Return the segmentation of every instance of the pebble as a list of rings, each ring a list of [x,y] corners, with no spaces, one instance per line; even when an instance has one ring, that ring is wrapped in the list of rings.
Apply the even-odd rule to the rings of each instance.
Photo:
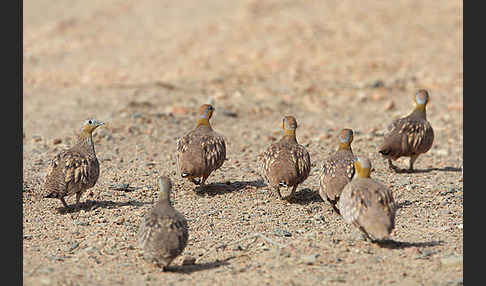
[[[68,252],[70,252],[77,248],[78,248],[79,244],[79,242],[75,242],[73,243],[72,243],[68,250]]]
[[[85,222],[77,220],[74,220],[73,223],[74,225],[87,226],[89,225],[89,222]]]
[[[285,237],[290,237],[293,235],[288,231],[280,229],[276,229],[274,232],[276,236]]]
[[[117,218],[114,222],[119,225],[123,224],[125,222],[125,218],[124,217],[121,217]]]
[[[314,264],[316,261],[319,254],[313,254],[311,255],[301,256],[300,261],[305,264],[310,265]]]
[[[386,103],[384,107],[384,110],[387,111],[395,109],[395,105],[394,101],[390,101]]]

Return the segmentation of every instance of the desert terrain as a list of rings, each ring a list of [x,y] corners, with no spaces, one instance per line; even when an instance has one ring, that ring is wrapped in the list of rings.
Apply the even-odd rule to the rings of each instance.
[[[23,2],[23,243],[23,285],[463,285],[463,1],[270,1],[188,1],[80,1],[29,0]],[[354,129],[353,153],[369,157],[373,165],[372,177],[391,187],[398,207],[392,245],[380,245],[364,240],[354,227],[346,224],[319,195],[319,164],[337,148],[337,133],[342,128]],[[72,137],[89,117],[107,122],[93,133],[101,173],[97,184],[82,197],[80,208],[63,211],[59,199],[41,199],[44,178],[50,159],[73,143]],[[164,272],[144,262],[136,243],[137,228],[144,212],[157,200],[156,177],[166,174],[173,182],[172,204],[189,220],[189,242],[182,255]],[[312,169],[309,178],[298,187],[294,200],[284,201],[270,194],[258,171],[257,155],[280,138],[283,115],[294,115],[298,121],[297,140],[311,153]],[[435,131],[434,147],[415,162],[416,173],[393,173],[377,150],[389,122],[412,111],[414,93],[421,88],[429,90],[431,99],[426,114]],[[226,137],[228,161],[208,178],[208,186],[200,190],[177,174],[175,155],[177,139],[195,127],[199,105],[209,102],[216,108],[211,122],[213,129]],[[408,168],[408,158],[401,158],[394,164]],[[187,257],[195,258],[195,264],[183,265]]]

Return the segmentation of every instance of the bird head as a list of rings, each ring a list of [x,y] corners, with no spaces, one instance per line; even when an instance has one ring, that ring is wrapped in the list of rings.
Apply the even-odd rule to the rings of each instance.
[[[346,149],[351,150],[351,144],[353,140],[353,131],[350,129],[346,128],[341,130],[338,137],[339,145],[339,150]]]
[[[421,90],[418,90],[414,97],[415,109],[419,109],[420,110],[425,111],[426,106],[429,101],[429,95],[428,91],[424,89],[419,89]]]
[[[197,127],[198,126],[203,125],[210,126],[209,120],[210,120],[215,109],[212,105],[208,104],[203,104],[200,108],[200,109]]]
[[[282,120],[283,121],[282,124],[284,135],[291,135],[295,136],[295,132],[297,128],[297,123],[296,119],[292,116],[284,116]]]
[[[83,135],[92,135],[93,131],[100,126],[104,125],[105,123],[101,121],[94,119],[89,119],[85,121],[84,122],[81,131]]]

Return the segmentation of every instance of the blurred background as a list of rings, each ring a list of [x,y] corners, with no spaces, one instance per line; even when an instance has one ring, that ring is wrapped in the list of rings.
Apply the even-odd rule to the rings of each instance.
[[[351,124],[366,131],[385,128],[386,119],[369,115],[388,111],[387,117],[402,115],[412,108],[411,98],[418,87],[431,90],[430,114],[455,113],[462,126],[463,48],[463,30],[462,1],[433,1],[407,0],[358,2],[347,0],[297,1],[234,1],[218,0],[196,1],[148,1],[26,0],[23,6],[23,46],[24,132],[49,134],[68,124],[74,128],[87,117],[94,116],[107,120],[114,119],[133,100],[152,102],[157,111],[186,115],[210,98],[231,112],[268,114],[270,120],[280,120],[283,112],[317,115],[300,121],[331,126]],[[62,123],[52,120],[62,117]],[[362,107],[366,101],[373,104]],[[352,113],[347,109],[356,107]],[[452,118],[437,118],[447,121]]]

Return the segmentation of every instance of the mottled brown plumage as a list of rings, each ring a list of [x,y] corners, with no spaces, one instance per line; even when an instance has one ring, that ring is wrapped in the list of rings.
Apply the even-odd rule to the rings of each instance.
[[[213,130],[209,122],[214,110],[213,105],[205,104],[200,107],[200,115],[198,119],[196,128],[192,130],[182,137],[177,142],[177,158],[178,166],[181,177],[186,178],[193,182],[194,184],[204,186],[206,180],[212,172],[220,168],[226,159],[226,144],[223,136]]]
[[[45,180],[43,191],[44,191],[44,198],[55,198],[60,199],[64,206],[67,207],[64,197],[76,194],[76,204],[78,205],[81,197],[84,192],[95,185],[98,179],[100,171],[99,167],[99,163],[96,156],[92,135],[93,131],[104,123],[95,119],[89,119],[84,122],[82,129],[77,138],[77,142],[69,149],[62,151],[52,159],[49,165]]]
[[[375,180],[370,177],[371,167],[371,162],[366,157],[358,157],[355,162],[355,167],[356,173],[352,181],[345,186],[338,202],[338,207],[343,218],[346,223],[352,224],[358,228],[369,238],[374,241],[384,240],[388,238],[395,225],[395,218],[396,206],[392,192],[389,188],[382,183]]]
[[[309,175],[311,167],[310,156],[304,146],[298,144],[295,132],[297,128],[297,122],[293,116],[285,116],[283,119],[283,128],[284,134],[282,138],[276,143],[271,144],[264,152],[259,155],[260,169],[263,177],[271,188],[278,193],[279,197],[282,198],[280,187],[292,188],[289,197],[292,197],[298,185],[306,180]]]
[[[174,208],[171,203],[170,196],[172,185],[170,179],[166,176],[158,178],[159,192],[159,199],[153,208],[149,210],[145,213],[139,226],[137,237],[139,248],[143,250],[143,255],[144,259],[165,269],[176,257],[182,253],[187,244],[189,235],[187,221],[183,215]]]
[[[319,193],[322,199],[328,201],[336,212],[340,214],[339,210],[336,205],[339,199],[344,186],[350,182],[354,175],[354,164],[355,156],[352,151],[351,144],[353,140],[353,131],[350,129],[344,129],[340,131],[338,138],[338,150],[325,159],[321,166],[320,179],[320,186]]]
[[[414,163],[420,154],[426,153],[432,146],[434,139],[434,132],[432,127],[426,117],[426,106],[429,100],[429,93],[425,90],[419,90],[414,97],[415,107],[413,111],[408,115],[402,118],[394,120],[388,127],[387,133],[385,134],[383,143],[379,148],[379,152],[388,160],[389,168],[397,172],[407,171],[412,172]],[[396,160],[402,156],[410,157],[409,170],[401,170],[392,164],[392,160]]]

